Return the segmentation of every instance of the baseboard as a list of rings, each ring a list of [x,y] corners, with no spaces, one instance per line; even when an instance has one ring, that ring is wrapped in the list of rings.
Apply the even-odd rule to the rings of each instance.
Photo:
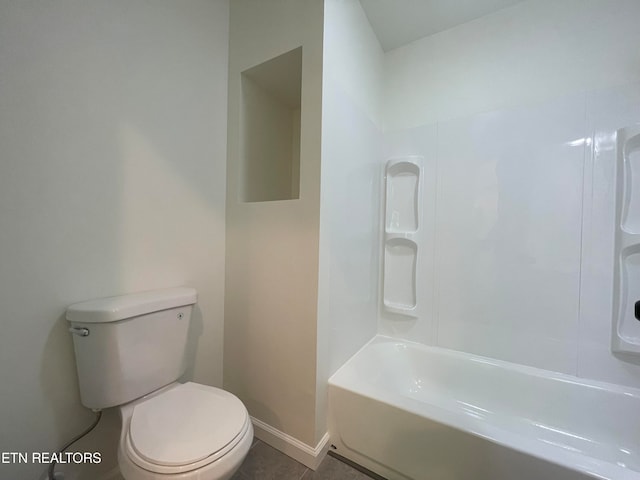
[[[254,428],[254,434],[257,438],[275,448],[311,469],[315,471],[323,460],[329,448],[329,435],[327,432],[314,448],[279,430],[251,416],[251,418]]]

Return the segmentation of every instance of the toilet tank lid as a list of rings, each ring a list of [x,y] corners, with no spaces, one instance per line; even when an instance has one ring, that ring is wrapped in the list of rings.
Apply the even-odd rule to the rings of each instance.
[[[197,300],[197,293],[195,289],[186,287],[164,289],[104,298],[73,304],[67,308],[66,317],[70,322],[89,323],[101,323],[117,321],[158,311],[195,304]]]

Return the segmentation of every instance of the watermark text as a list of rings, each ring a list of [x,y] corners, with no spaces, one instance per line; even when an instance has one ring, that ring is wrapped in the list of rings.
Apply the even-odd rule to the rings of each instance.
[[[101,463],[102,459],[100,452],[0,452],[0,464],[25,464],[29,463],[36,464],[46,464],[54,462],[61,464],[84,464],[88,463],[97,464]]]

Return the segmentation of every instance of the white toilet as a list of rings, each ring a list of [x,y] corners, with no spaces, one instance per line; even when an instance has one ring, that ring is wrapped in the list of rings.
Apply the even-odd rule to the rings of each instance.
[[[95,300],[71,305],[65,317],[71,322],[82,404],[95,410],[118,406],[122,421],[118,458],[121,474],[127,480],[227,480],[234,474],[249,451],[253,437],[253,429],[247,410],[238,398],[224,390],[191,382],[182,384],[175,381],[185,372],[185,352],[191,312],[197,298],[196,290],[189,288],[176,288]]]

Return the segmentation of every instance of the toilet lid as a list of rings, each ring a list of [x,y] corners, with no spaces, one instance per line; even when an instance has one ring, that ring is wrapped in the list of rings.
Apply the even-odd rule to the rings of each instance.
[[[248,416],[245,406],[238,398],[226,391],[193,383],[185,383],[136,405],[132,414],[129,429],[131,444],[137,454],[146,460],[158,465],[177,466],[198,462],[224,448],[240,434]]]

